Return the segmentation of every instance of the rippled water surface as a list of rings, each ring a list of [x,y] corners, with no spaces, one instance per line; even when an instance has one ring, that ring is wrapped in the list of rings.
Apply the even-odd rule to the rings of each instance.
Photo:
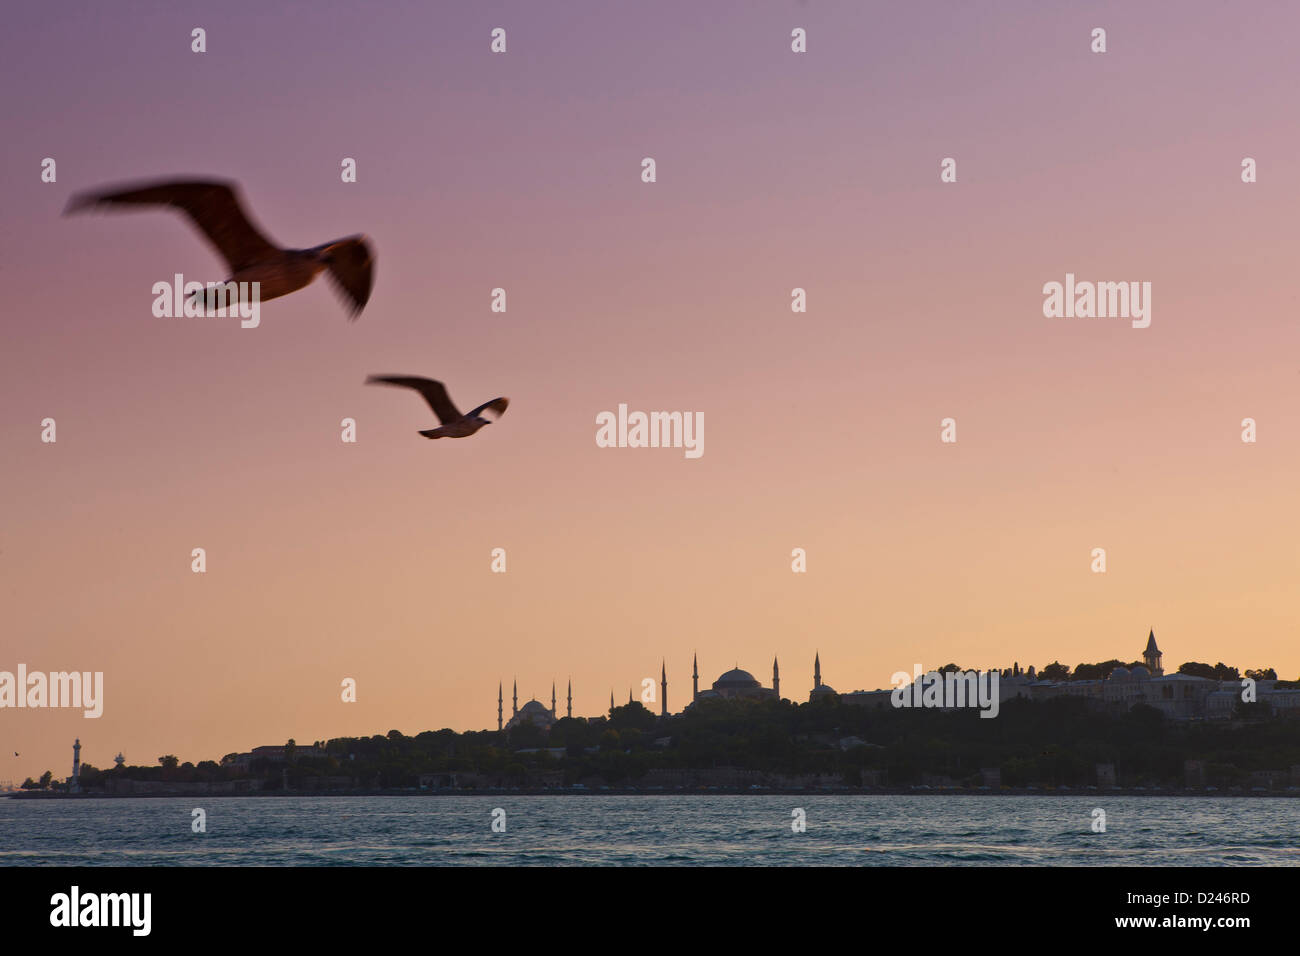
[[[269,797],[185,799],[29,800],[0,799],[0,865],[679,865],[702,864],[733,865],[1300,865],[1300,799],[1224,799],[1169,797],[1001,796],[539,796],[499,794],[484,796]],[[191,810],[205,809],[207,833],[191,832]],[[806,832],[794,833],[790,825],[795,807],[806,811]],[[1093,807],[1105,809],[1105,833],[1092,832]],[[505,809],[506,833],[491,832],[492,813]]]

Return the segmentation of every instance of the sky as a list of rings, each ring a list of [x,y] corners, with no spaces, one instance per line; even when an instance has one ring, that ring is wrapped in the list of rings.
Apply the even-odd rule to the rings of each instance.
[[[1293,121],[1300,9],[1289,3],[771,3],[737,2],[55,4],[14,8],[0,39],[3,336],[0,379],[0,670],[104,672],[104,712],[0,709],[0,780],[69,772],[74,737],[90,765],[207,759],[293,739],[495,727],[497,682],[542,701],[572,678],[575,715],[597,716],[666,666],[670,711],[689,701],[692,654],[699,653],[702,688],[737,663],[767,684],[779,656],[783,696],[806,701],[817,651],[825,680],[840,691],[886,687],[896,670],[1137,659],[1153,627],[1169,670],[1190,659],[1300,674],[1296,621],[1297,345],[1293,184],[1300,175],[1300,130]],[[354,324],[324,281],[263,305],[258,329],[231,320],[153,317],[155,281],[225,279],[224,264],[175,212],[61,216],[73,192],[125,181],[180,175],[237,180],[253,217],[275,241],[298,248],[364,232],[377,250],[375,294]],[[470,439],[428,442],[415,433],[436,423],[416,394],[362,384],[384,372],[439,378],[462,408],[508,395],[506,416]],[[1151,282],[1151,322],[1043,316],[1043,285],[1078,279]],[[703,413],[705,450],[598,447],[596,415],[619,408]],[[1244,157],[1257,160],[1258,182],[1241,182]],[[943,158],[956,159],[957,182],[940,182]],[[506,289],[507,312],[491,312],[492,289]],[[791,52],[794,28],[807,30],[807,53]],[[1091,52],[1093,28],[1106,29],[1107,52]],[[807,313],[792,312],[792,289],[806,289]],[[191,52],[193,28],[206,30],[206,53]],[[357,182],[342,182],[343,158],[356,159]],[[492,549],[506,549],[506,573],[492,572]],[[357,421],[357,442],[340,440],[345,417]],[[57,442],[41,441],[44,418],[56,419]]]

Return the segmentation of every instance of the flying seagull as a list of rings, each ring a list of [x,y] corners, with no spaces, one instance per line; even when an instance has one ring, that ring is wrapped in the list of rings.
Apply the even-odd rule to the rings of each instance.
[[[420,393],[439,419],[441,427],[418,431],[425,437],[431,439],[468,437],[492,421],[481,417],[481,412],[490,411],[498,419],[505,411],[509,402],[508,398],[500,397],[480,405],[466,414],[462,414],[452,402],[443,383],[428,378],[390,375],[372,376],[367,377],[366,384],[382,384],[410,388]]]
[[[325,270],[345,300],[352,320],[356,318],[371,296],[375,256],[364,234],[351,236],[306,249],[280,249],[263,235],[245,213],[236,183],[211,180],[172,180],[83,192],[71,197],[64,215],[88,208],[111,206],[170,206],[186,214],[225,261],[231,273],[229,282],[260,282],[260,301],[273,299],[304,288]]]

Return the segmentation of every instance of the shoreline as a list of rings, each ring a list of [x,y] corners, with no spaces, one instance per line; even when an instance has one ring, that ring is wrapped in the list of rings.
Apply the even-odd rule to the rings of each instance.
[[[404,789],[293,791],[253,791],[242,793],[135,793],[129,794],[83,793],[75,794],[34,791],[2,793],[0,797],[21,800],[86,800],[230,798],[367,797],[475,797],[569,796],[576,797],[609,796],[685,797],[716,796],[911,796],[934,797],[945,796],[968,797],[1172,797],[1214,799],[1229,798],[1300,798],[1300,790],[1215,790],[1142,789],[1112,788],[1102,789],[1072,788],[1058,790],[1003,788],[998,790],[882,788],[793,789],[767,788],[760,790],[733,788],[655,790],[620,788],[574,790],[566,788],[499,788],[495,789],[433,790]]]

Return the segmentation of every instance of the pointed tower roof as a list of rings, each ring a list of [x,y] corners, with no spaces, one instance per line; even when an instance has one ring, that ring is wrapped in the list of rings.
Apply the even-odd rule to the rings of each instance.
[[[1160,653],[1155,641],[1153,628],[1151,629],[1146,647],[1144,652],[1145,654]]]

